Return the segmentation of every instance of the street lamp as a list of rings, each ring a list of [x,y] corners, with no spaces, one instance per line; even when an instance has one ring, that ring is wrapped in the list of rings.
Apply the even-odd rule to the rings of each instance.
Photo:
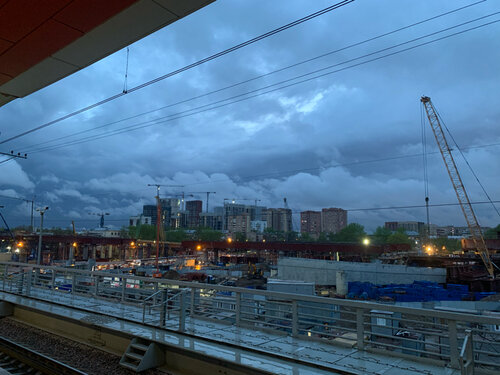
[[[43,220],[43,219],[45,211],[49,209],[49,207],[47,206],[42,208],[37,208],[36,211],[40,212],[41,219],[40,224],[39,241],[38,246],[37,265],[40,265],[41,261],[42,243]]]
[[[368,238],[364,238],[363,240],[363,244],[366,246],[368,246],[370,243],[370,239]]]

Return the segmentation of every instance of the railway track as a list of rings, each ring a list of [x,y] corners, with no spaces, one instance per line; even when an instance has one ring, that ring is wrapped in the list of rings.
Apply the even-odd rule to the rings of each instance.
[[[15,375],[67,375],[84,375],[85,373],[56,360],[32,350],[22,345],[16,343],[10,340],[0,336],[0,375],[6,375],[10,374]]]

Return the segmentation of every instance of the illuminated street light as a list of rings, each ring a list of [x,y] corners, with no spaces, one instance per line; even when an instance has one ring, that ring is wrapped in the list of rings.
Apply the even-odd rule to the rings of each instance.
[[[196,250],[200,251],[202,248],[202,246],[201,245],[197,245],[196,248]]]
[[[231,243],[232,242],[232,238],[230,237],[228,237],[227,240],[228,243]]]
[[[370,239],[368,238],[364,238],[363,241],[362,241],[365,246],[368,246],[370,243]]]

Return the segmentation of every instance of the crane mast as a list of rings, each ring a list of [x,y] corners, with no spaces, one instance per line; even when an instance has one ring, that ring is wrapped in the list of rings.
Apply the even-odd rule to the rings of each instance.
[[[447,141],[436,110],[432,103],[430,98],[426,96],[422,96],[421,101],[424,107],[431,127],[450,178],[468,226],[470,231],[471,236],[478,254],[479,254],[490,276],[494,279],[494,267],[492,262],[479,224],[471,204],[464,185],[461,178],[450,148]]]

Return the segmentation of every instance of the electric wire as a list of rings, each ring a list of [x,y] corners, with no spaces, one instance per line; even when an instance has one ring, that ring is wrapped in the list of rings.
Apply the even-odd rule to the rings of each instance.
[[[355,208],[351,208],[345,209],[345,211],[352,212],[382,211],[383,210],[401,210],[418,209],[425,208],[427,205],[417,204],[415,205],[395,206],[375,207]],[[448,207],[459,206],[461,203],[438,203],[429,205],[431,207]],[[127,221],[130,219],[129,218],[122,218],[106,219],[107,222],[116,222]],[[475,201],[470,203],[473,205],[488,205],[491,203],[488,201]],[[57,221],[61,222],[71,220],[69,219],[56,219],[48,218],[43,220],[45,221],[52,222]],[[292,209],[292,214],[297,215],[304,211]],[[84,219],[79,221],[86,221],[90,222],[94,220],[90,219]],[[500,200],[496,200],[495,203],[500,203]]]
[[[60,148],[104,138],[156,125],[161,124],[213,110],[244,101],[307,82],[349,69],[386,58],[458,35],[500,22],[500,19],[476,26],[434,39],[409,47],[357,63],[338,69],[319,74],[296,82],[292,81],[341,65],[386,51],[427,37],[433,35],[488,17],[499,14],[499,11],[477,19],[469,21],[417,38],[352,59],[307,73],[286,80],[240,94],[214,102],[153,120],[148,121],[145,123],[134,124],[117,130],[113,130],[96,135],[44,148],[31,150],[25,152],[30,154],[46,151],[51,151]],[[261,91],[285,83],[285,85],[262,92]],[[167,116],[172,118],[165,119]]]
[[[468,167],[471,172],[484,193],[499,217],[500,217],[500,213],[498,209],[494,203],[493,202],[490,196],[486,190],[484,186],[479,179],[479,178],[469,162],[466,157],[462,150],[459,146],[443,119],[437,110],[436,108],[435,110],[436,112],[441,121],[455,146],[457,148]]]
[[[0,144],[8,142],[52,125],[107,103],[128,94],[139,90],[158,82],[198,66],[240,49],[276,34],[303,23],[353,2],[355,0],[343,0],[338,3],[306,16],[280,27],[265,33],[246,41],[186,66],[129,89],[128,90],[112,96],[93,104],[41,125],[1,141]]]
[[[373,37],[357,42],[351,44],[293,64],[242,81],[208,92],[189,98],[154,109],[150,110],[125,118],[107,123],[93,128],[80,131],[72,134],[59,137],[33,145],[23,147],[29,149],[32,147],[50,143],[92,131],[136,118],[169,108],[218,93],[272,75],[334,54],[373,41],[422,24],[459,11],[481,3],[487,0],[482,0],[477,2],[445,12],[435,16],[419,21]],[[127,51],[127,72],[128,70],[128,49]]]
[[[10,157],[1,161],[0,160],[0,165],[8,162],[14,159],[16,157],[12,156],[14,157]]]

